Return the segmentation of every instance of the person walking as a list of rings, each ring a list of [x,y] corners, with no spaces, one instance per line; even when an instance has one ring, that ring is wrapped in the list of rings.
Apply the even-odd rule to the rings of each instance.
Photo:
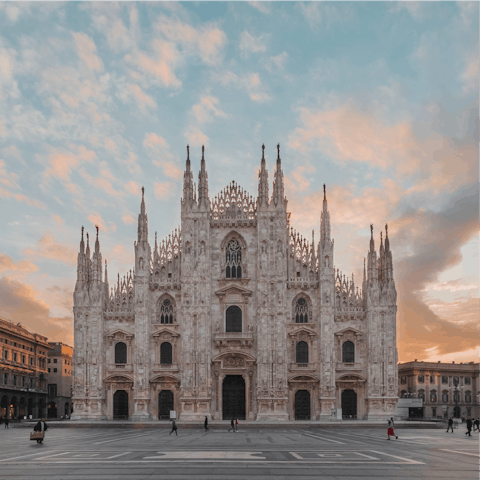
[[[239,418],[235,419],[235,432],[238,432],[238,419]]]
[[[209,430],[208,425],[208,419],[206,415],[205,417],[204,425],[205,431],[205,432]]]
[[[5,417],[5,427],[3,428],[9,428],[9,418],[7,417]]]
[[[465,432],[465,435],[471,436],[472,425],[472,421],[469,417],[466,422],[467,430],[467,432]]]
[[[45,418],[43,418],[35,425],[34,430],[35,432],[39,432],[44,433],[47,431],[48,427],[48,426],[45,422]],[[41,443],[43,442],[43,438],[41,439],[37,439],[37,443]]]
[[[178,436],[177,430],[177,426],[175,420],[173,420],[172,425],[172,429],[170,433],[168,434],[171,435],[175,430],[176,435]]]
[[[234,419],[232,416],[231,422],[231,426],[229,430],[228,431],[229,433],[232,429],[234,433],[235,431],[235,426]]]
[[[388,436],[387,440],[390,440],[390,436],[394,436],[397,440],[398,438],[399,437],[395,435],[394,429],[391,421],[389,419],[388,423],[387,436]]]
[[[448,424],[446,433],[448,433],[450,428],[451,428],[451,432],[453,433],[453,420],[451,416],[448,420]]]
[[[480,434],[480,419],[477,418],[473,423],[476,428],[477,432],[479,432]],[[475,432],[475,427],[474,429]]]

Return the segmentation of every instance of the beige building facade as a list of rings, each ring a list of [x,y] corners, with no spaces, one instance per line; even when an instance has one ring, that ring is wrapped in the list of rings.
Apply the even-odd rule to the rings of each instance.
[[[47,415],[47,356],[50,346],[46,337],[28,331],[20,323],[16,324],[8,320],[0,319],[0,418],[16,419],[28,417],[37,418]]]
[[[183,420],[244,418],[250,420],[334,419],[341,414],[345,418],[386,418],[393,414],[397,400],[396,297],[392,255],[386,226],[384,244],[381,232],[379,254],[374,248],[373,227],[362,280],[358,286],[334,267],[334,250],[326,192],[322,204],[311,208],[318,208],[320,242],[309,242],[291,227],[285,194],[279,146],[271,196],[263,148],[259,171],[258,194],[256,200],[234,181],[214,198],[209,197],[207,172],[203,148],[197,187],[194,183],[188,149],[181,204],[181,226],[165,239],[149,244],[147,212],[143,192],[138,223],[134,270],[109,287],[106,264],[104,272],[98,233],[91,256],[88,235],[85,243],[82,231],[74,297],[74,419],[129,418],[135,420],[168,418],[172,409]]]
[[[49,342],[51,349],[48,353],[48,395],[47,414],[48,418],[67,418],[71,415],[72,405],[71,401],[72,397],[73,381],[72,369],[73,353],[73,348],[61,342]]]
[[[429,419],[437,419],[453,417],[457,418],[480,417],[479,405],[480,397],[480,380],[479,363],[470,362],[466,363],[442,363],[424,362],[416,360],[398,365],[399,386],[399,398],[418,398],[423,400],[423,406],[410,412],[410,417],[414,416]]]

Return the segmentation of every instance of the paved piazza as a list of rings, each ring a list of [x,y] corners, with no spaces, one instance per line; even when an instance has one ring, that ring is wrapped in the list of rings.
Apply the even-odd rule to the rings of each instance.
[[[386,440],[386,432],[379,429],[313,429],[251,428],[232,433],[216,426],[206,433],[200,428],[179,428],[179,436],[171,435],[165,427],[138,430],[113,428],[51,428],[42,445],[29,440],[30,430],[25,428],[0,429],[0,479],[47,480],[66,479],[197,479],[292,479],[334,479],[338,480],[362,478],[397,479],[450,479],[457,478],[479,480],[479,452],[478,433],[469,438],[465,437],[463,427],[447,435],[444,430],[398,429],[399,440]]]

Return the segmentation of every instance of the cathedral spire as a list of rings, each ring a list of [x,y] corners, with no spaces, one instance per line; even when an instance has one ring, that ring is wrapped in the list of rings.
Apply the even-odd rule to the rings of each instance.
[[[144,242],[148,242],[148,218],[146,214],[144,195],[144,187],[142,187],[142,194],[141,209],[140,213],[138,217],[138,243]]]
[[[202,152],[201,167],[199,175],[198,196],[198,203],[199,207],[203,206],[205,209],[209,209],[208,188],[208,175],[206,171],[206,164],[204,156],[204,146],[202,146]]]
[[[99,226],[97,225],[95,225],[96,231],[95,252],[96,256],[97,255],[100,253],[99,236]]]
[[[324,190],[323,209],[321,215],[321,243],[323,248],[330,240],[330,236],[331,232],[330,227],[330,216],[328,211],[328,207],[326,195],[326,184],[323,185]]]
[[[81,234],[81,238],[79,251],[77,259],[77,280],[75,290],[82,288],[84,280],[85,274],[85,250],[84,235],[83,237],[84,232],[84,228],[82,225]]]
[[[373,231],[373,224],[371,224],[370,227],[371,231],[370,248],[370,252],[374,252],[375,250],[374,244]]]
[[[107,286],[107,293],[108,291],[108,282],[107,265],[107,261],[105,258],[105,275],[104,279],[105,283]]]
[[[275,174],[274,173],[273,193],[272,200],[275,205],[276,206],[285,202],[284,192],[283,173],[281,166],[280,151],[280,144],[277,144],[277,158]]]
[[[90,252],[89,239],[89,235],[87,232],[86,236],[87,240],[87,243],[85,255],[87,260],[91,259],[90,258]]]
[[[261,168],[259,174],[258,197],[258,206],[268,206],[268,173],[266,167],[266,163],[264,155],[265,146],[263,143],[262,147],[262,151]]]

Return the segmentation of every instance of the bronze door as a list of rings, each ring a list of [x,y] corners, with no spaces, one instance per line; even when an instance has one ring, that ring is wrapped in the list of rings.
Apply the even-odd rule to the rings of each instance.
[[[223,420],[230,420],[233,418],[243,420],[246,418],[246,406],[245,385],[245,381],[241,375],[227,375],[223,381],[222,394],[222,398]]]
[[[169,390],[162,390],[159,395],[159,400],[158,417],[161,421],[161,419],[168,420],[170,417],[170,411],[174,409],[174,397],[173,393]]]
[[[345,419],[356,419],[357,415],[357,395],[355,391],[349,389],[342,392],[341,400],[342,404],[342,417]]]
[[[310,420],[310,393],[306,390],[298,390],[295,394],[295,420]]]
[[[129,415],[128,414],[128,393],[124,390],[117,390],[114,395],[113,402],[113,412],[114,419],[128,419]]]

